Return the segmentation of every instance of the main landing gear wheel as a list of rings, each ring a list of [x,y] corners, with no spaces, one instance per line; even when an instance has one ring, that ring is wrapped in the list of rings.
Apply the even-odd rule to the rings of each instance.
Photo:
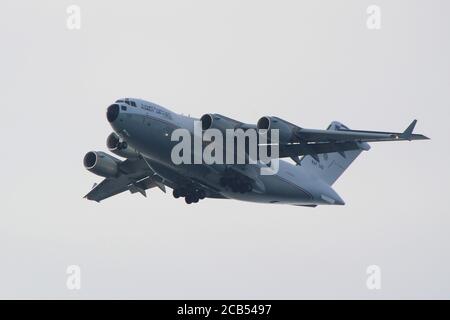
[[[191,200],[193,200],[190,195],[188,196],[186,196],[185,199],[186,204],[190,204],[194,201]]]
[[[177,199],[177,198],[184,197],[187,195],[187,191],[186,190],[182,188],[177,188],[179,189],[174,189],[173,192],[173,197]]]
[[[195,194],[189,194],[185,197],[185,201],[187,204],[196,203],[200,200],[199,199]]]
[[[173,194],[174,198],[177,198],[184,197],[187,204],[196,203],[205,198],[206,196],[206,192],[202,189],[194,189],[188,190],[190,189],[185,189],[179,188],[181,189],[175,189],[173,190]]]

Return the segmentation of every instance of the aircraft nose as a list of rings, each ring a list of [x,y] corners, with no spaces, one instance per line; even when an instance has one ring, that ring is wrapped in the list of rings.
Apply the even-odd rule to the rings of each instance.
[[[107,108],[107,119],[110,123],[114,122],[117,118],[119,114],[119,105],[117,104],[113,104]]]

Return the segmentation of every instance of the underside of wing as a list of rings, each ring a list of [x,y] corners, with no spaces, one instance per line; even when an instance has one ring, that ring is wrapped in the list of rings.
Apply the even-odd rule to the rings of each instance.
[[[357,150],[366,150],[368,148],[367,144],[363,144],[358,142],[323,142],[319,143],[302,143],[294,144],[280,145],[279,152],[279,158],[293,157],[305,155],[314,155],[334,152],[343,153],[346,151]]]
[[[156,186],[160,187],[160,183],[154,176],[154,172],[148,167],[143,159],[138,159],[132,160],[128,159],[119,164],[121,174],[113,178],[106,178],[100,183],[94,186],[92,190],[84,197],[88,199],[99,202],[105,199],[128,190],[132,193],[140,192],[143,196],[147,196],[145,190]]]
[[[138,192],[145,196],[146,196],[145,190],[155,187],[157,185],[152,181],[151,177],[147,176],[137,181],[132,180],[134,179],[127,179],[126,177],[114,178],[106,178],[99,184],[94,187],[85,197],[89,200],[93,200],[99,202],[105,199],[123,192],[128,190],[132,193]]]

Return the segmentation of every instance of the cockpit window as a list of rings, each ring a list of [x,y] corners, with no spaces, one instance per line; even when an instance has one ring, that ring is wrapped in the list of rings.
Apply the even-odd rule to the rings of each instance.
[[[117,100],[116,99],[116,103],[124,103],[130,106],[136,107],[136,103],[133,101],[127,98],[128,99],[122,100],[123,99]]]

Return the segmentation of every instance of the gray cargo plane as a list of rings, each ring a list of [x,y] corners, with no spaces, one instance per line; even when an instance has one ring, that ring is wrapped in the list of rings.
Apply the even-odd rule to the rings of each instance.
[[[146,197],[146,189],[157,187],[166,193],[166,186],[172,188],[174,198],[183,197],[188,204],[195,203],[204,198],[232,199],[262,203],[285,204],[312,207],[319,205],[344,205],[344,201],[332,188],[333,184],[357,157],[362,151],[371,149],[368,142],[388,141],[423,140],[428,138],[423,135],[412,133],[417,121],[415,119],[402,133],[373,131],[351,130],[339,122],[332,122],[326,130],[308,129],[300,127],[277,117],[265,116],[259,119],[255,125],[245,123],[217,114],[205,114],[199,119],[174,113],[159,105],[139,99],[124,98],[117,101],[107,108],[106,116],[114,131],[107,137],[107,147],[113,153],[126,159],[122,160],[100,151],[91,151],[86,154],[83,161],[86,169],[93,173],[106,178],[100,183],[95,185],[85,198],[99,202],[105,199],[128,190],[132,193],[140,193]],[[171,136],[175,129],[185,128],[194,136],[194,121],[201,121],[201,130],[216,129],[222,131],[229,129],[254,130],[258,131],[278,130],[279,135],[277,160],[283,158],[292,159],[295,163],[279,160],[277,173],[270,175],[260,175],[260,167],[269,166],[269,163],[219,164],[174,164],[171,157],[172,150],[178,142],[173,140]]]

